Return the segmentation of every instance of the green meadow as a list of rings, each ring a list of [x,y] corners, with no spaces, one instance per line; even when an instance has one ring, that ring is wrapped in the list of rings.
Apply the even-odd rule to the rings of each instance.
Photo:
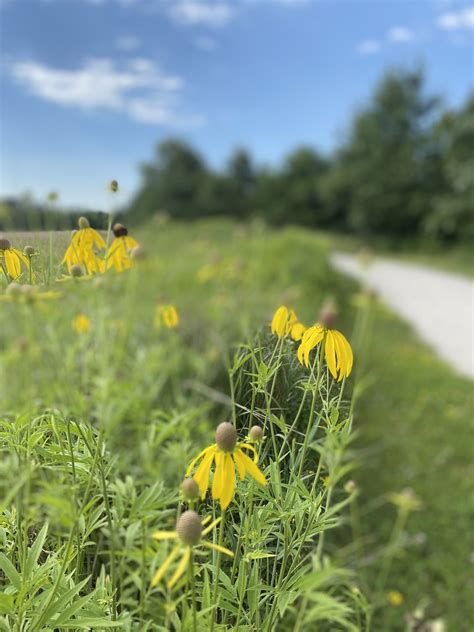
[[[119,629],[130,630],[353,631],[470,630],[474,624],[470,602],[470,477],[472,473],[472,383],[453,374],[378,300],[329,267],[330,238],[302,228],[269,229],[263,222],[201,221],[190,223],[154,221],[134,234],[142,246],[130,270],[72,278],[60,261],[69,242],[69,233],[9,233],[14,247],[33,246],[34,289],[15,292],[1,288],[0,371],[0,629],[6,631]],[[212,480],[204,498],[187,498],[180,488],[190,461],[214,441],[215,427],[226,420],[237,430],[237,447],[249,440],[251,426],[260,425],[265,439],[251,445],[266,486],[249,476],[237,480],[235,493],[227,508],[213,495]],[[281,304],[294,309],[301,324],[312,326],[328,299],[338,308],[335,327],[352,343],[355,367],[347,379],[334,380],[320,346],[313,352],[308,369],[297,361],[298,340],[271,332],[272,315]],[[177,518],[190,509],[216,526],[193,545],[181,540],[179,555],[166,567],[173,545],[152,534],[174,531]],[[159,308],[175,307],[180,319],[176,327],[166,327]],[[169,579],[184,554],[185,563],[175,584]],[[205,545],[206,541],[229,550],[233,557]],[[164,563],[163,577],[153,582]],[[87,326],[75,326],[80,315]],[[26,270],[19,283],[29,283]]]

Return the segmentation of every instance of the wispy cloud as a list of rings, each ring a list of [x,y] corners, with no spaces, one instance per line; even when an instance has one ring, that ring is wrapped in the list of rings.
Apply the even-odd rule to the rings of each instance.
[[[138,121],[150,123],[178,125],[195,124],[197,117],[189,117],[181,114],[177,96],[184,86],[182,78],[162,72],[153,61],[143,58],[131,59],[119,67],[111,58],[89,59],[83,66],[77,69],[63,69],[51,67],[35,61],[18,61],[7,64],[8,71],[12,78],[30,94],[42,100],[66,107],[73,107],[86,110],[105,109],[121,112]]]
[[[200,50],[207,52],[214,52],[217,48],[217,42],[214,38],[207,36],[197,36],[194,41],[196,47]]]
[[[170,4],[168,12],[169,16],[177,23],[185,25],[197,25],[218,28],[226,25],[235,16],[235,11],[230,4],[223,2],[206,2],[195,0],[179,0]]]
[[[413,31],[407,27],[401,26],[395,26],[390,28],[387,34],[387,39],[392,42],[401,43],[409,42],[413,40],[415,36]]]
[[[125,34],[118,37],[117,38],[115,43],[117,48],[122,51],[129,52],[135,50],[140,47],[141,41],[139,37],[135,35],[131,34]]]
[[[367,39],[359,43],[357,47],[357,51],[359,54],[364,56],[371,55],[378,53],[381,47],[380,41],[371,39]]]
[[[474,6],[468,7],[458,11],[448,12],[440,15],[437,20],[437,26],[441,29],[449,31],[453,31],[469,29],[474,29]]]

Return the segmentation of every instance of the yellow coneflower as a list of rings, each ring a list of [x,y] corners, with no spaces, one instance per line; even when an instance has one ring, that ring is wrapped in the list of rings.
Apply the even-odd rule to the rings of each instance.
[[[86,333],[90,332],[91,326],[91,321],[86,315],[81,313],[74,318],[72,322],[72,327],[75,332],[79,334]]]
[[[212,485],[212,498],[219,501],[222,509],[226,509],[233,497],[236,483],[235,470],[236,466],[241,481],[248,474],[263,486],[267,484],[265,477],[256,464],[258,457],[256,450],[252,445],[242,442],[237,442],[237,434],[234,426],[228,422],[223,422],[217,427],[215,435],[216,442],[201,452],[190,464],[186,472],[186,476],[190,475],[197,462],[201,461],[193,476],[199,487],[203,499],[209,486],[209,477],[212,464],[215,460],[215,470]],[[255,455],[253,461],[242,449],[250,450]]]
[[[172,588],[184,573],[190,560],[194,548],[201,546],[218,551],[227,555],[233,558],[233,552],[224,547],[202,539],[205,536],[223,519],[220,517],[208,524],[212,518],[208,517],[201,521],[199,516],[194,510],[188,510],[181,515],[177,522],[175,531],[160,531],[156,532],[151,536],[156,540],[161,541],[170,539],[179,540],[155,574],[151,582],[152,588],[160,582],[175,559],[181,554],[181,558],[173,574],[167,583],[168,587]]]
[[[163,325],[170,329],[178,327],[179,323],[179,317],[178,313],[176,309],[173,305],[161,305],[157,307],[154,320],[154,325],[158,330]]]
[[[289,334],[293,340],[298,341],[301,339],[306,329],[304,325],[299,321],[294,310],[293,309],[289,309],[285,306],[280,306],[275,312],[272,319],[271,328],[272,333],[277,335],[279,337],[283,337]]]
[[[91,228],[88,219],[84,217],[80,217],[78,221],[79,229],[72,234],[71,243],[67,249],[62,262],[65,263],[70,271],[72,265],[76,264],[85,266],[88,272],[103,272],[105,268],[105,262],[97,254],[96,249],[101,250],[106,248],[106,244],[103,238],[95,229]]]
[[[13,280],[17,279],[21,275],[22,269],[22,262],[28,268],[28,259],[23,253],[16,249],[11,247],[10,241],[4,237],[0,237],[0,256],[3,261],[3,268],[7,275]]]
[[[303,335],[298,349],[297,356],[300,362],[307,367],[309,366],[309,360],[310,352],[321,343],[324,344],[324,350],[327,366],[333,377],[338,381],[350,375],[353,364],[353,356],[352,349],[349,343],[342,333],[333,328],[335,317],[335,312],[329,307],[322,310],[318,323],[313,326],[308,328]]]
[[[403,604],[404,600],[404,599],[403,595],[398,591],[396,590],[392,590],[387,593],[387,598],[390,604],[393,606],[397,607]]]
[[[128,229],[120,223],[116,223],[112,229],[115,237],[110,246],[107,253],[107,269],[114,268],[115,270],[120,272],[133,266],[132,263],[131,251],[139,245],[135,239],[128,235]]]

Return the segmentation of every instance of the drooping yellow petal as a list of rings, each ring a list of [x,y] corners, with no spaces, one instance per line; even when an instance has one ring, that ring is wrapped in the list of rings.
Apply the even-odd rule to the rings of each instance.
[[[12,250],[13,249],[5,249],[4,252],[4,258],[8,274],[9,274],[11,278],[15,279],[19,277],[21,273],[21,268],[20,263],[18,258]]]
[[[222,519],[222,517],[218,517],[209,524],[202,532],[202,538],[206,535],[220,523]],[[204,526],[205,522],[203,519],[202,523]],[[206,520],[210,520],[209,516]]]
[[[189,546],[184,553],[175,571],[170,579],[167,584],[169,588],[172,588],[182,575],[185,571],[190,558],[191,553],[191,549]]]
[[[291,337],[294,341],[298,341],[301,340],[306,330],[305,326],[301,323],[297,322],[291,326],[291,330],[290,333]]]
[[[258,483],[265,486],[267,483],[265,477],[256,464],[241,450],[237,449],[234,453],[234,458],[241,460],[243,466],[246,472],[250,474]]]
[[[212,486],[212,497],[216,500],[220,499],[222,493],[224,477],[224,453],[217,451],[215,455],[215,469],[213,481]]]
[[[152,538],[156,540],[161,541],[169,539],[176,539],[178,536],[176,531],[159,531],[152,534]]]
[[[233,455],[234,461],[237,467],[239,477],[241,481],[243,481],[246,473],[245,464],[241,458],[240,460],[239,454],[239,450],[235,451]]]
[[[285,328],[288,320],[289,312],[287,306],[280,306],[275,312],[272,321],[271,325],[271,329],[272,333],[277,335],[280,337],[285,334]]]
[[[334,334],[338,339],[340,343],[340,347],[343,347],[345,351],[346,360],[345,375],[347,378],[350,374],[353,366],[353,354],[352,349],[350,344],[343,334],[338,331],[333,331]]]
[[[22,252],[15,248],[13,248],[9,249],[20,259],[21,259],[26,266],[29,264],[28,259]]]
[[[254,459],[253,457],[254,462],[257,462],[258,460],[258,454],[255,448],[251,445],[247,443],[240,443],[239,446],[240,448],[244,448],[250,450],[254,455]]]
[[[210,470],[214,457],[215,452],[210,450],[205,455],[198,467],[193,477],[198,485],[200,491],[201,499],[204,499],[207,489],[209,485],[209,478]]]
[[[173,561],[176,557],[180,550],[180,546],[178,545],[173,548],[171,552],[157,571],[154,576],[151,583],[152,587],[156,586],[160,581]]]
[[[320,343],[324,336],[324,329],[318,325],[314,325],[306,330],[302,338],[297,354],[298,360],[307,367],[309,366],[309,357],[311,350]]]
[[[191,462],[188,467],[186,471],[186,476],[189,476],[194,466],[197,462],[200,459],[207,453],[211,450],[216,450],[216,444],[212,444],[214,445],[209,446],[200,452]]]
[[[332,332],[330,329],[327,333],[325,343],[325,355],[328,368],[335,380],[338,376],[337,371],[334,340]]]
[[[128,235],[124,237],[125,243],[128,250],[132,250],[133,249],[139,245],[137,241],[132,237]]]
[[[236,479],[235,478],[235,468],[233,459],[231,454],[224,454],[223,477],[223,483],[220,498],[221,509],[225,510],[228,507],[234,495]]]
[[[230,557],[234,557],[234,553],[228,549],[220,545],[205,541],[201,542],[202,546],[212,549],[213,549],[227,555]]]

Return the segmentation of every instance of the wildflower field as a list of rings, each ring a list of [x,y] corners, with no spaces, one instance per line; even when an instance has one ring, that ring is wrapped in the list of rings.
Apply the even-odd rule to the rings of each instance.
[[[360,289],[328,267],[328,240],[303,229],[270,230],[263,224],[207,221],[185,224],[154,221],[131,236],[123,225],[98,235],[83,217],[72,239],[68,233],[8,234],[0,240],[2,326],[0,332],[0,631],[74,630],[191,631],[471,630],[466,551],[469,545],[468,470],[472,455],[469,437],[470,382],[451,375],[366,288]]]

